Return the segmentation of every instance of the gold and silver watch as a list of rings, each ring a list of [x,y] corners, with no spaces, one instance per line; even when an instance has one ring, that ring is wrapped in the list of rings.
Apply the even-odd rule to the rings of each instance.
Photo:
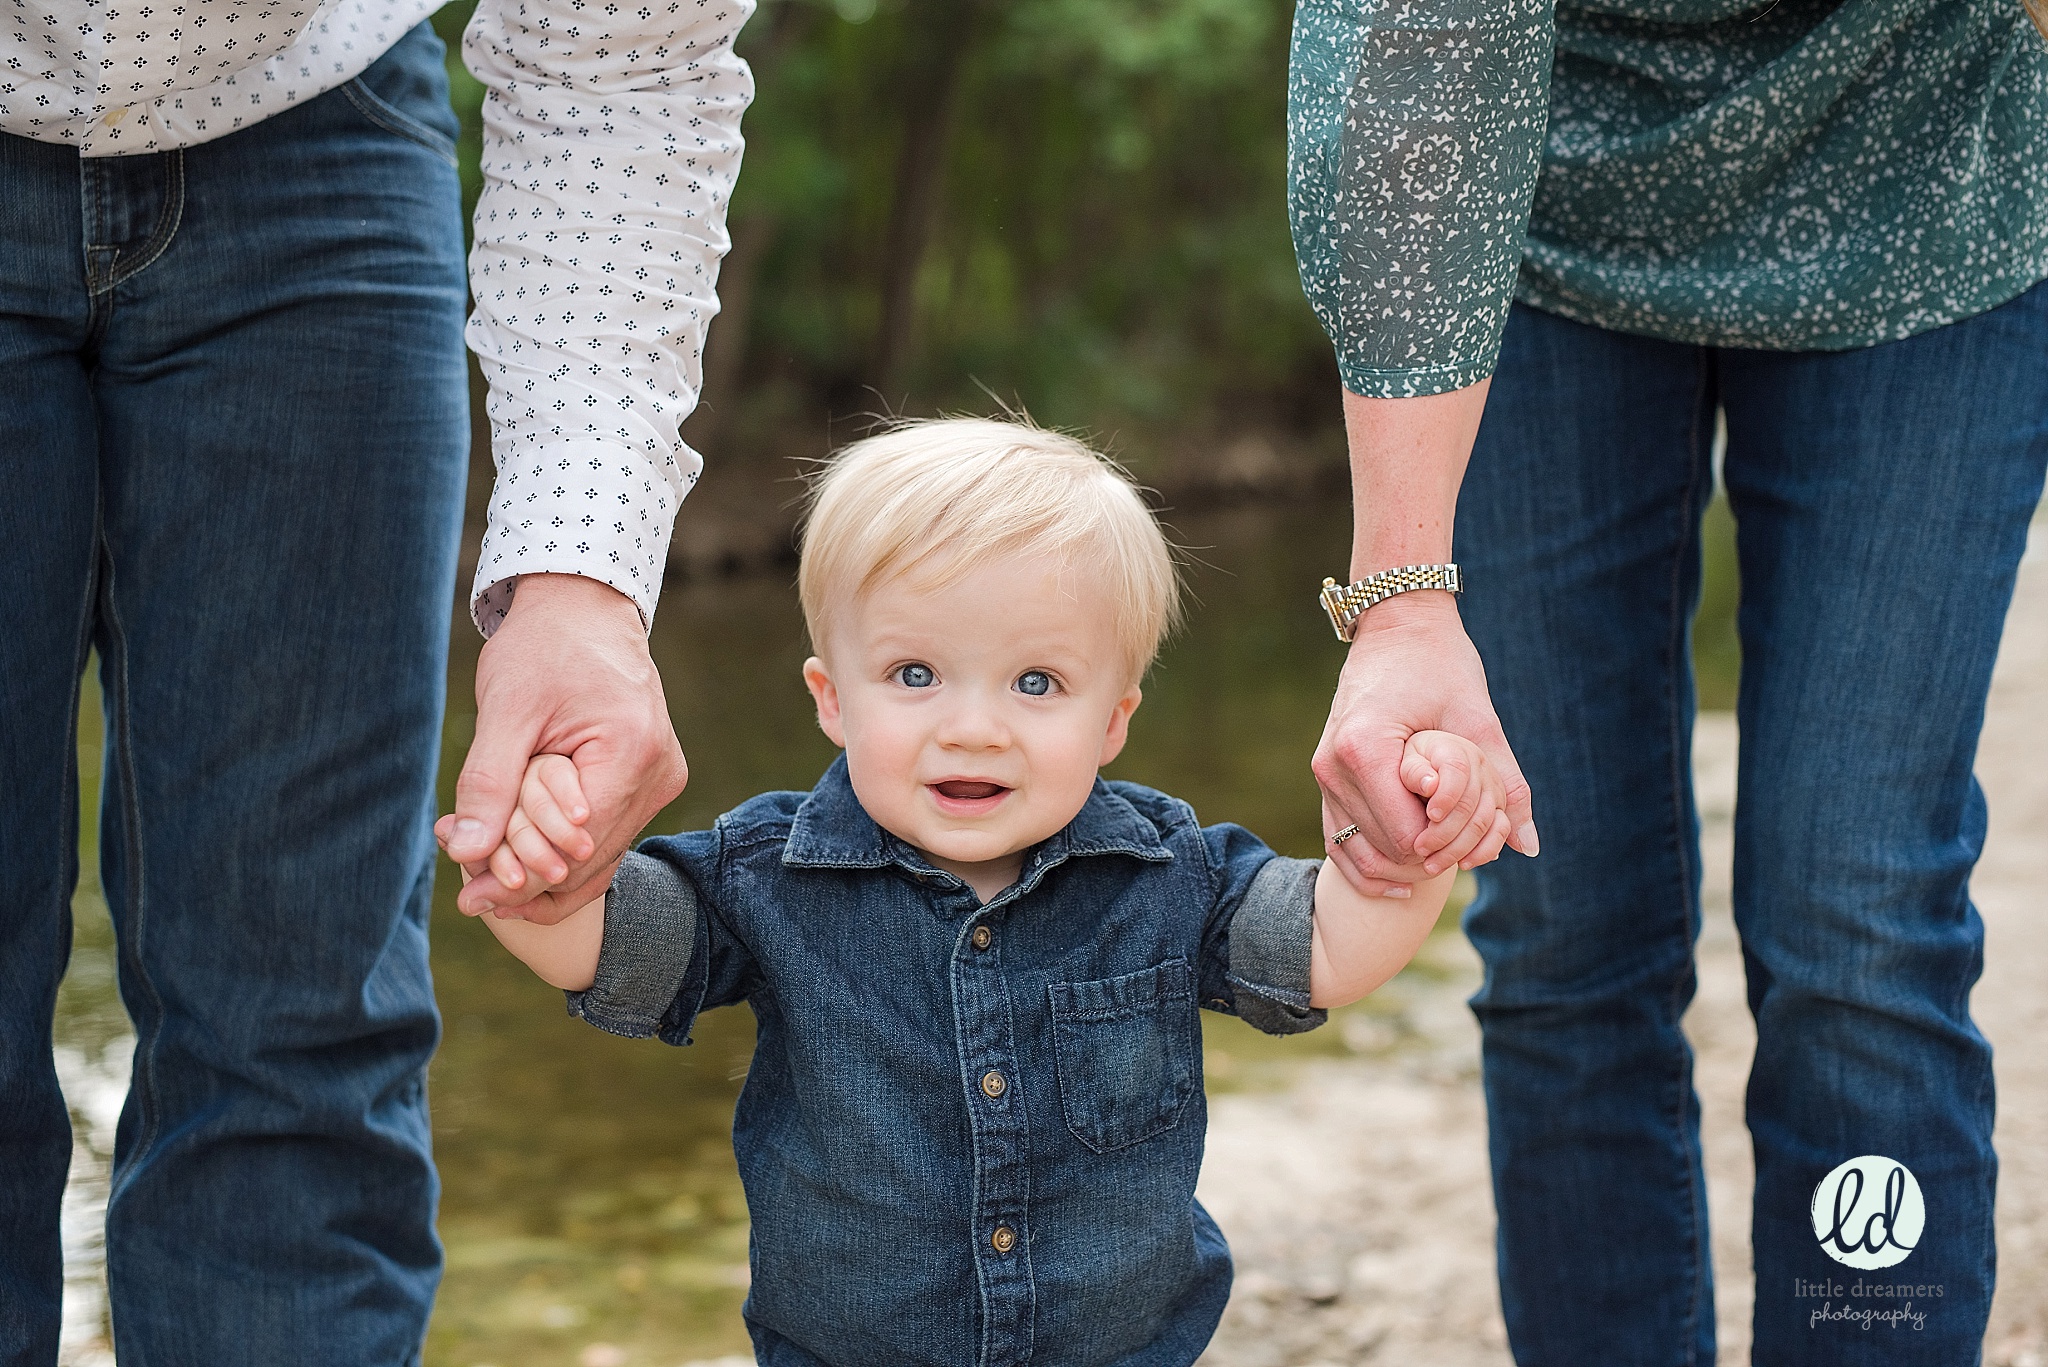
[[[1334,578],[1325,578],[1318,598],[1339,640],[1348,643],[1353,639],[1357,621],[1367,609],[1391,597],[1421,589],[1441,589],[1457,595],[1463,591],[1460,568],[1455,564],[1409,566],[1381,571],[1346,586],[1339,586]]]

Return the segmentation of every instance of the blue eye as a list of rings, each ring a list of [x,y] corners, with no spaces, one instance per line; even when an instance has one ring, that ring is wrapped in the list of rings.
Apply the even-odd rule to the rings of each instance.
[[[1031,696],[1042,696],[1048,693],[1053,685],[1049,675],[1041,671],[1028,671],[1018,677],[1014,685],[1018,691]]]
[[[926,688],[932,686],[936,681],[934,672],[928,665],[914,663],[901,666],[897,672],[898,679],[904,686],[912,688]]]

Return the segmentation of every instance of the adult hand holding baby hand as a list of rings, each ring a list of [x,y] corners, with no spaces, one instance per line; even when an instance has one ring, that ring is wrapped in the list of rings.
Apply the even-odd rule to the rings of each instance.
[[[1414,851],[1424,859],[1424,873],[1433,876],[1459,866],[1469,870],[1497,858],[1511,831],[1505,807],[1505,781],[1476,744],[1452,733],[1432,730],[1416,733],[1405,748],[1400,774],[1405,788],[1424,799],[1429,826],[1414,840]]]
[[[637,609],[629,597],[581,575],[522,576],[506,619],[483,649],[477,671],[478,726],[457,785],[456,811],[439,824],[449,857],[468,867],[489,864],[457,897],[464,912],[530,905],[525,917],[543,925],[601,894],[620,855],[657,812],[683,790],[689,776]],[[559,754],[573,761],[587,811],[577,825],[588,839],[575,849],[554,849],[554,862],[529,838],[517,849],[506,841],[530,758],[539,754]]]
[[[1409,738],[1425,731],[1444,731],[1473,743],[1501,784],[1495,807],[1506,814],[1505,843],[1531,857],[1539,851],[1531,795],[1490,700],[1484,669],[1448,591],[1429,589],[1403,593],[1370,606],[1357,620],[1328,721],[1311,766],[1322,792],[1326,835],[1355,824],[1359,834],[1333,846],[1333,862],[1361,895],[1406,896],[1406,885],[1431,877],[1427,863],[1445,867],[1444,848],[1465,868],[1492,859],[1500,849],[1493,827],[1467,850],[1428,833],[1450,814],[1428,810],[1438,795],[1413,789],[1402,768]],[[1445,393],[1394,399],[1343,395],[1354,499],[1353,579],[1396,566],[1450,563],[1458,493],[1485,406],[1488,380]]]
[[[1497,854],[1502,842],[1530,856],[1538,851],[1531,796],[1488,697],[1483,668],[1448,595],[1421,591],[1375,605],[1360,621],[1333,702],[1331,714],[1311,766],[1324,795],[1326,830],[1335,831],[1355,822],[1361,838],[1346,840],[1332,851],[1340,870],[1362,894],[1403,896],[1406,885],[1431,876],[1430,862],[1484,863]],[[1403,775],[1403,762],[1409,737],[1420,731],[1445,731],[1472,741],[1500,777],[1498,798],[1470,784],[1448,803],[1494,801],[1506,821],[1488,823],[1491,834],[1446,854],[1423,837],[1440,816]]]
[[[459,864],[465,885],[491,871],[500,860],[510,858],[527,869],[531,886],[543,889],[518,907],[495,908],[489,904],[467,914],[503,921],[526,921],[538,926],[554,926],[589,903],[599,901],[623,859],[621,854],[572,893],[551,890],[567,876],[566,851],[573,851],[580,860],[594,853],[594,839],[582,828],[590,813],[573,760],[561,755],[541,754],[529,761],[516,807],[508,823],[505,840],[487,861]],[[456,817],[452,813],[440,817],[433,829],[445,854]]]

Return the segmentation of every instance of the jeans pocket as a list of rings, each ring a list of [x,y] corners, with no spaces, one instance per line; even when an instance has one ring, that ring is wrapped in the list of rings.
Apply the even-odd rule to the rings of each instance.
[[[1057,1073],[1063,1109],[1070,1131],[1091,1151],[1103,1153],[1144,1141],[1173,1128],[1198,1085],[1198,1024],[1191,971],[1184,960],[1173,959],[1139,972],[1105,980],[1049,984]]]
[[[455,145],[438,132],[412,118],[382,99],[358,77],[342,87],[344,96],[373,124],[432,150],[453,165],[456,160]]]

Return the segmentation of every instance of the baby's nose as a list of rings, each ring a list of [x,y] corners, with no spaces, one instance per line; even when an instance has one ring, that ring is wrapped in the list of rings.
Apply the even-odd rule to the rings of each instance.
[[[973,702],[966,702],[949,710],[940,727],[938,738],[941,743],[956,748],[1001,748],[1009,742],[1009,731],[997,709]]]

